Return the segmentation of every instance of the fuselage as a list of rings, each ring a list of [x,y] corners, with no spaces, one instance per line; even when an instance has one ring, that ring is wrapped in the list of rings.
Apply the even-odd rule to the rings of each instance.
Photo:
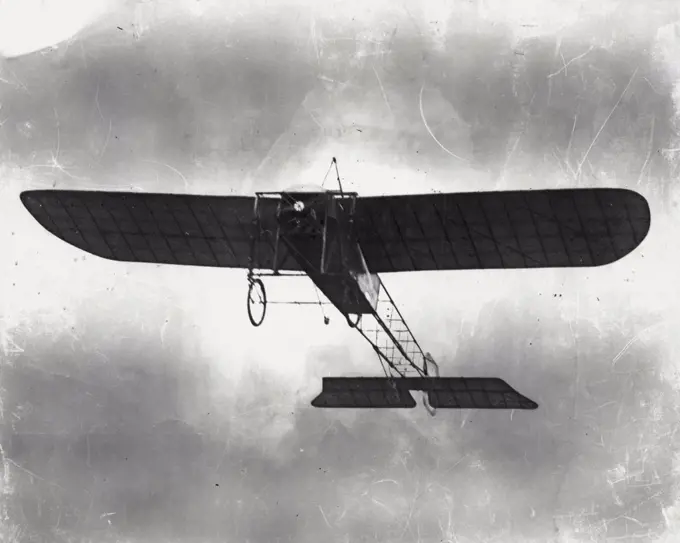
[[[335,306],[344,314],[360,314],[372,312],[377,301],[377,277],[372,277],[366,266],[360,247],[352,233],[350,205],[346,197],[338,197],[322,187],[313,185],[296,185],[282,192],[283,202],[277,218],[281,231],[281,239],[308,276]]]

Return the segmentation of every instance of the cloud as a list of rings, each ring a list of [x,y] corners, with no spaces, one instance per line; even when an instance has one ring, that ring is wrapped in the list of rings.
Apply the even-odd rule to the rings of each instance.
[[[33,531],[48,530],[60,519],[61,530],[93,535],[110,530],[135,540],[153,536],[204,537],[208,542],[235,533],[255,541],[269,540],[273,535],[304,541],[370,533],[428,537],[491,537],[511,529],[511,538],[540,538],[552,530],[567,533],[608,529],[610,535],[627,536],[658,533],[663,529],[662,508],[672,500],[672,457],[664,453],[677,447],[673,427],[678,394],[661,380],[656,368],[661,351],[653,346],[638,345],[613,370],[607,355],[610,345],[623,343],[626,331],[606,333],[596,340],[583,320],[572,324],[584,338],[576,350],[558,346],[543,336],[530,347],[523,339],[530,336],[531,323],[510,329],[502,325],[518,310],[509,305],[483,317],[485,327],[470,338],[455,362],[463,369],[485,365],[485,372],[500,373],[539,400],[542,409],[533,413],[442,412],[432,420],[423,411],[348,414],[315,410],[301,397],[284,412],[278,402],[290,394],[288,387],[263,373],[242,381],[210,375],[209,365],[184,334],[176,333],[164,348],[133,321],[113,326],[108,318],[88,324],[98,330],[107,325],[110,339],[94,338],[81,323],[82,339],[74,345],[67,337],[33,337],[32,345],[3,376],[5,410],[13,414],[13,431],[3,449],[12,462],[17,499],[24,500],[24,510],[10,509],[14,519]],[[580,357],[577,379],[565,358]],[[156,306],[156,318],[179,313]],[[276,437],[269,431],[286,429]]]
[[[25,55],[50,47],[54,48],[71,39],[91,23],[99,18],[111,5],[111,0],[62,0],[58,1],[12,0],[3,2],[0,6],[0,55],[9,58]]]

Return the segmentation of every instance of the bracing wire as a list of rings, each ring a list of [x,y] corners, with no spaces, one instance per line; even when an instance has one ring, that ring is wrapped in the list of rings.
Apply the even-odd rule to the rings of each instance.
[[[376,355],[378,359],[384,373],[387,378],[391,377],[390,376],[390,375],[386,367],[385,368],[385,364],[381,357],[381,356],[376,353]]]
[[[343,189],[339,173],[339,171],[336,158],[334,156],[332,159],[332,164],[334,164],[335,165],[337,181],[338,183],[341,196],[343,196]]]
[[[330,172],[333,166],[335,159],[336,158],[333,158],[324,177],[323,181],[321,185],[322,189],[324,187],[325,183]],[[337,166],[336,164],[336,168],[337,170]]]
[[[317,298],[318,304],[321,310],[325,325],[329,323],[329,320],[327,316],[323,307],[323,303],[319,295],[319,291],[318,287],[314,284],[314,290]]]
[[[327,179],[328,175],[333,167],[335,166],[336,173],[336,177],[341,195],[344,193],[342,185],[336,158],[332,157],[331,163],[324,177],[321,187],[323,188]]]

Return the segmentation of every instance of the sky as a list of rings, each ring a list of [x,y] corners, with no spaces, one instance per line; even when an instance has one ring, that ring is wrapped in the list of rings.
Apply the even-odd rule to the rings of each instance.
[[[355,541],[486,542],[676,541],[680,532],[677,423],[679,414],[678,259],[677,116],[680,40],[678,6],[673,2],[427,2],[282,2],[153,1],[6,0],[0,4],[0,314],[3,535],[9,541]],[[387,274],[384,281],[419,342],[437,359],[443,375],[500,377],[541,406],[534,412],[440,412],[432,419],[422,409],[378,412],[317,410],[309,405],[325,376],[380,374],[374,352],[332,309],[328,327],[314,306],[270,306],[264,326],[253,330],[247,319],[245,271],[113,263],[78,251],[43,231],[18,201],[22,189],[77,188],[216,194],[247,194],[305,183],[320,184],[334,155],[345,187],[365,195],[581,187],[625,187],[645,195],[652,210],[651,232],[636,252],[605,268]],[[269,299],[315,301],[314,288],[303,278],[267,281]]]

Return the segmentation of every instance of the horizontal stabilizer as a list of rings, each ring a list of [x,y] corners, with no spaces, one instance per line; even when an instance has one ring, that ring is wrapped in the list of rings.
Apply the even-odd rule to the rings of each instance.
[[[500,378],[432,378],[428,393],[428,399],[431,406],[435,408],[484,409],[536,409],[538,405],[515,390]]]
[[[322,408],[414,408],[416,403],[410,392],[415,390],[428,393],[428,402],[432,407],[442,409],[536,409],[538,404],[519,393],[500,378],[428,377],[424,378],[348,377],[324,377],[322,392],[312,402],[312,406]]]
[[[384,378],[354,378],[332,377],[323,379],[323,385],[322,392],[312,402],[312,406],[322,408],[414,408],[416,404],[408,389],[400,386],[393,386],[395,381]]]

